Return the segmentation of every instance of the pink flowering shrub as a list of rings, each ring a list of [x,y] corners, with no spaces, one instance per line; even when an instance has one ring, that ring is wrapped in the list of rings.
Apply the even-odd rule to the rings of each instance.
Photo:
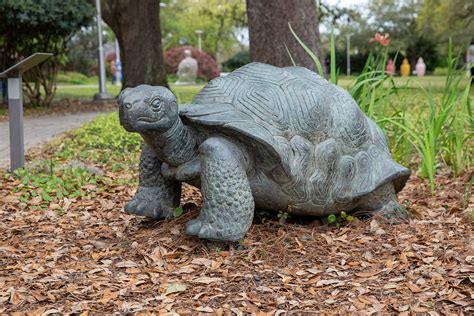
[[[217,64],[213,57],[207,53],[199,50],[195,48],[188,46],[183,47],[178,47],[167,50],[164,54],[167,74],[175,74],[177,71],[179,62],[184,58],[184,52],[186,49],[190,49],[192,53],[192,57],[196,59],[198,63],[198,77],[206,80],[210,80],[220,75],[219,68],[218,70]]]

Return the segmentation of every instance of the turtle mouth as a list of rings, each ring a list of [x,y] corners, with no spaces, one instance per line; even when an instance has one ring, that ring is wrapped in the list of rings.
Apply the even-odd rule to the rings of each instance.
[[[158,120],[147,117],[140,117],[136,119],[136,122],[149,123],[156,123],[157,121]]]
[[[134,124],[134,129],[139,132],[154,131],[156,131],[160,129],[157,125],[159,121],[160,120],[154,120],[151,118],[140,118],[136,119]]]

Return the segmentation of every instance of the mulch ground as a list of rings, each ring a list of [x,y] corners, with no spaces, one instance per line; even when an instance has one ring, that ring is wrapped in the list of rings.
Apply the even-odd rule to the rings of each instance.
[[[321,224],[319,220],[310,221],[294,218],[283,224],[272,218],[262,223],[256,220],[243,243],[214,243],[187,237],[184,233],[184,223],[197,215],[200,202],[199,191],[185,186],[183,198],[185,213],[181,217],[164,221],[153,221],[123,213],[123,205],[134,193],[131,187],[118,185],[87,200],[65,199],[59,204],[65,211],[62,216],[53,210],[34,210],[34,199],[27,205],[18,204],[10,189],[19,182],[0,179],[0,313],[30,313],[34,315],[64,313],[92,314],[145,312],[191,314],[284,314],[288,311],[308,315],[316,313],[345,314],[349,313],[380,314],[390,313],[464,314],[474,314],[474,254],[472,210],[474,202],[471,189],[465,191],[474,171],[470,171],[456,181],[445,175],[438,176],[439,189],[436,195],[430,195],[425,181],[413,176],[399,197],[408,204],[415,217],[406,223],[390,226],[379,219],[357,220],[340,228]]]

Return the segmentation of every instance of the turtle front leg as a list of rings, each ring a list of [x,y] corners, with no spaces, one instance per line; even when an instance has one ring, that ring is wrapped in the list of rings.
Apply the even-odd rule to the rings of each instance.
[[[127,213],[158,219],[172,216],[174,207],[179,206],[181,193],[181,183],[173,180],[164,178],[161,172],[161,167],[162,163],[153,152],[148,145],[143,144],[140,160],[140,165],[139,186],[135,195],[131,201],[125,205],[124,209]]]
[[[187,223],[186,233],[206,239],[228,241],[235,241],[243,238],[252,223],[255,205],[247,175],[245,153],[237,145],[222,137],[214,137],[206,140],[199,148],[201,171],[201,191],[203,198],[203,205],[199,217]]]

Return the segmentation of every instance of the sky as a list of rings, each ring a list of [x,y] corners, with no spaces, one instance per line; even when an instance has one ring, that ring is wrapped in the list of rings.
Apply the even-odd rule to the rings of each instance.
[[[351,8],[356,9],[360,12],[364,12],[364,11],[361,7],[362,5],[366,5],[368,1],[369,0],[315,0],[318,1],[322,1],[326,4],[333,6],[345,8]],[[330,31],[325,24],[320,24],[319,27],[321,33],[329,33]],[[337,29],[335,29],[335,33],[337,34]]]
[[[323,0],[324,2],[329,4],[332,5],[339,5],[342,7],[352,7],[367,3],[367,0]],[[320,1],[322,0],[318,0]]]

